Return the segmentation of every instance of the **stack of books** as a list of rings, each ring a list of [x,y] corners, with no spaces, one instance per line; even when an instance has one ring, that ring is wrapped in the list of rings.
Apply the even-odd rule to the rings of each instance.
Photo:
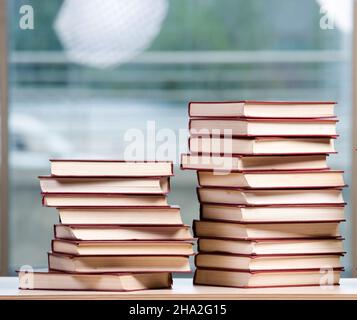
[[[173,174],[173,164],[169,162],[135,162],[79,160],[51,160],[51,176],[39,176],[44,205],[58,209],[60,223],[54,225],[54,238],[52,242],[52,252],[48,253],[48,271],[35,272],[19,271],[20,288],[25,289],[109,290],[114,291],[166,288],[171,287],[172,272],[190,272],[189,256],[193,254],[193,243],[189,226],[183,224],[179,207],[168,205],[167,196],[170,189],[170,178]]]
[[[344,219],[344,203],[341,190],[345,185],[342,171],[329,169],[327,163],[328,154],[335,153],[334,142],[337,136],[333,102],[274,102],[240,101],[236,102],[193,102],[189,104],[190,126],[189,154],[182,154],[181,169],[197,170],[198,184],[197,192],[200,203],[200,221],[194,221],[194,232],[198,239],[198,253],[195,258],[196,270],[194,283],[205,285],[245,287],[305,286],[309,285],[338,284],[342,266],[339,258],[343,255],[342,239],[339,230],[339,225]]]

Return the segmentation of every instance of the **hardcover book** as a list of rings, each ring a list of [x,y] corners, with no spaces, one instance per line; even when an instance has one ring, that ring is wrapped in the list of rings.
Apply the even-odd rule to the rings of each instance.
[[[295,239],[312,237],[310,238],[334,238],[340,236],[339,229],[339,221],[333,222],[328,221],[324,222],[287,223],[283,222],[247,223],[226,222],[202,220],[195,220],[193,226],[195,237],[215,237],[233,239]]]
[[[194,255],[193,246],[193,240],[184,241],[154,240],[138,240],[132,241],[128,240],[114,241],[102,241],[98,240],[94,241],[93,240],[85,241],[72,240],[54,239],[52,242],[52,252],[59,253],[82,256],[83,255],[152,255]]]
[[[344,204],[341,188],[306,189],[262,189],[258,190],[254,189],[226,188],[214,187],[202,187],[197,189],[198,196],[200,203],[231,204],[260,205],[295,204]]]
[[[239,101],[228,101],[194,102],[190,102],[188,107],[189,117],[206,117],[208,118],[225,117],[229,118],[234,117],[273,118],[309,118],[332,117],[334,116],[334,108],[337,102],[327,101],[266,101],[243,100]]]
[[[231,156],[227,155],[223,156],[216,155],[196,154],[181,154],[181,169],[196,170],[232,171],[273,171],[277,170],[281,171],[286,170],[308,170],[319,169],[321,170],[328,169],[326,158],[327,158],[327,154],[306,155],[284,155],[286,156],[278,155],[255,156],[241,155]]]
[[[132,161],[110,160],[71,159],[50,159],[51,167],[51,174],[57,176],[72,176],[76,177],[81,176],[118,176],[122,177],[126,176],[131,177],[140,176],[138,177],[147,176],[173,176],[173,163],[170,161]]]
[[[200,268],[196,270],[194,277],[194,284],[199,285],[221,286],[243,288],[260,288],[283,287],[317,286],[339,285],[340,273],[343,269],[342,268],[331,270],[329,272],[329,282],[326,282],[326,275],[319,270],[272,271],[257,271],[253,272],[249,271],[225,270],[217,270]]]
[[[170,224],[175,225],[179,225],[183,224],[180,212],[180,208],[177,206],[157,207],[153,206],[147,207],[143,206],[141,207],[121,206],[117,207],[113,206],[103,206],[101,207],[58,207],[57,210],[58,210],[61,223],[66,224],[108,224],[121,225],[126,224],[153,225],[161,224],[166,225]]]
[[[294,155],[299,154],[303,155],[316,154],[322,154],[335,153],[334,141],[335,137],[266,137],[259,136],[255,137],[214,137],[198,136],[189,138],[189,150],[193,153],[203,154],[224,155]]]
[[[67,272],[72,273],[118,273],[123,272],[127,273],[136,272],[190,272],[189,256],[164,256],[158,255],[146,256],[123,256],[125,255],[115,256],[112,255],[108,256],[101,255],[101,256],[92,255],[84,256],[77,256],[55,253],[49,253],[48,256],[50,270]]]
[[[189,226],[185,225],[164,225],[160,224],[156,225],[115,225],[111,224],[105,225],[72,225],[58,224],[54,226],[54,232],[55,238],[61,239],[78,240],[193,240],[190,231]]]
[[[200,219],[205,220],[212,220],[232,222],[270,222],[274,221],[279,222],[298,222],[321,221],[340,221],[344,220],[344,204],[331,204],[301,205],[297,204],[273,205],[258,205],[254,206],[242,205],[216,204],[202,203],[200,207]]]
[[[310,170],[298,171],[273,171],[237,172],[228,172],[224,174],[218,174],[213,171],[198,171],[197,173],[199,186],[236,188],[259,189],[291,189],[302,188],[300,189],[311,188],[338,187],[346,186],[343,177],[343,171],[333,170]]]
[[[233,136],[313,136],[328,136],[326,137],[336,136],[336,122],[339,121],[335,118],[303,119],[282,119],[266,118],[262,119],[256,118],[233,118],[229,119],[225,118],[206,119],[203,118],[199,119],[191,119],[189,123],[189,128],[191,135],[213,135],[217,134],[224,135],[230,131]]]
[[[344,254],[343,245],[343,239],[338,237],[334,238],[327,238],[323,239],[317,238],[289,239],[263,240],[256,239],[244,240],[240,240],[217,238],[207,238],[201,237],[198,241],[198,252],[217,253],[226,253],[248,255],[263,255],[296,254]]]
[[[127,177],[123,178],[113,177],[95,177],[89,176],[77,178],[69,176],[56,177],[52,176],[39,176],[40,181],[41,191],[45,193],[93,193],[97,194],[102,193],[114,193],[137,194],[166,194],[170,191],[169,177]]]
[[[58,290],[81,291],[116,291],[120,292],[133,291],[152,289],[169,289],[172,285],[172,277],[171,273],[163,272],[147,273],[127,273],[89,274],[69,273],[41,270],[36,270],[32,271],[18,271],[19,283],[19,289],[24,290]]]
[[[202,252],[195,256],[195,265],[199,268],[226,269],[234,269],[238,271],[259,271],[282,270],[305,270],[303,269],[312,270],[320,270],[322,266],[328,266],[333,269],[338,269],[342,268],[340,260],[341,255],[335,254],[311,254],[299,255],[287,254],[267,255],[269,256],[261,255],[248,255],[224,253],[206,253]]]
[[[159,206],[168,206],[167,198],[166,195],[155,195],[149,194],[145,195],[141,194],[112,193],[90,193],[92,194],[84,193],[42,193],[42,202],[44,206],[53,207],[76,207],[91,206],[95,207],[102,206],[129,206],[136,207]]]

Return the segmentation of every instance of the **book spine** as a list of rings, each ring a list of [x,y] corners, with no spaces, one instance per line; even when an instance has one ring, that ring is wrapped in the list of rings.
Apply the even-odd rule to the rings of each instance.
[[[201,189],[197,187],[196,189],[196,193],[198,201],[201,203],[202,203],[199,191]]]
[[[168,280],[167,278],[168,282],[167,283],[169,288],[172,288],[173,282],[173,280],[172,273],[168,273],[167,276],[168,274]]]
[[[198,170],[196,171],[197,181],[199,186],[202,186],[201,183],[199,171]]]
[[[188,147],[190,154],[192,152],[191,145],[191,136],[189,136],[188,141]]]
[[[55,225],[54,224],[53,229],[55,239],[59,238],[57,236],[57,226]]]
[[[195,238],[198,238],[197,232],[196,228],[198,227],[196,225],[198,221],[197,220],[193,220],[192,228],[193,234]]]
[[[202,245],[200,245],[201,239],[202,238],[198,238],[197,243],[197,252],[200,252],[201,250],[200,246]]]
[[[188,107],[188,116],[190,119],[191,115],[191,106],[192,102],[189,102]]]

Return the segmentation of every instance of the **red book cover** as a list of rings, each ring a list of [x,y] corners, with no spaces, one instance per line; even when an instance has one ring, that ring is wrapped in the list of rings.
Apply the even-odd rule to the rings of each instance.
[[[116,290],[111,289],[109,290],[104,290],[102,289],[99,291],[103,292],[130,292],[148,290],[148,289],[144,289]],[[130,274],[151,274],[151,272],[132,272],[128,273],[106,273],[106,275],[110,275],[119,276]],[[40,271],[34,270],[34,273],[39,274],[62,274],[65,272],[61,271],[55,271],[51,270],[45,271]],[[55,288],[57,289],[52,289],[36,287],[36,290],[46,290],[67,291],[83,291],[82,289],[63,289]],[[172,274],[173,273],[167,272],[163,272],[161,273],[166,273],[168,278],[167,282],[168,284],[168,288],[172,288],[173,281]],[[80,274],[90,276],[94,274],[88,273],[80,273]],[[88,288],[84,291],[98,291],[97,289],[88,289]],[[35,289],[25,288],[20,288],[18,289],[25,290],[33,290]],[[77,273],[66,272],[66,274],[74,275]],[[18,274],[21,270],[15,270]],[[151,290],[159,290],[157,289],[150,289]]]
[[[295,152],[282,154],[276,153],[238,153],[226,154],[228,153],[205,152],[193,152],[193,154],[201,155],[214,156],[223,156],[242,157],[247,156],[245,157],[254,156],[289,156],[310,155],[314,155],[323,154],[320,152],[303,152],[299,153]],[[240,136],[239,139],[254,140],[269,140],[282,139],[286,140],[287,139],[302,138],[306,137],[307,138],[312,138],[311,136],[307,137],[306,136],[292,137],[278,137],[274,136],[268,137],[264,137]],[[188,139],[188,144],[189,150],[192,150],[191,143],[192,135]],[[328,152],[322,153],[327,155],[332,154],[338,154],[337,150],[332,152]],[[329,136],[328,139],[337,139],[338,135],[334,136]],[[211,134],[206,136],[196,136],[199,137],[211,138]],[[239,137],[232,137],[233,140]],[[221,139],[225,137],[220,136]],[[321,138],[326,138],[325,136]],[[314,138],[319,138],[318,136]],[[219,137],[214,137],[217,138]]]
[[[57,235],[57,227],[61,226],[65,226],[74,229],[111,229],[115,228],[120,229],[120,228],[127,229],[150,229],[154,228],[165,229],[179,229],[183,228],[189,230],[191,226],[182,224],[177,225],[173,225],[153,224],[154,225],[138,224],[117,225],[109,224],[95,224],[90,225],[76,224],[54,224],[54,237],[57,239],[67,239],[65,238],[59,238]],[[193,239],[191,236],[190,238],[174,239],[177,241],[192,241]],[[153,241],[170,240],[172,239],[151,239]],[[142,241],[137,239],[126,239],[132,241]],[[72,238],[67,240],[73,240]],[[78,241],[82,241],[80,238]]]
[[[180,169],[183,170],[211,171],[220,172],[245,172],[249,173],[254,172],[271,172],[280,171],[282,172],[291,171],[291,169],[280,169],[258,170],[252,169],[240,170],[236,170],[224,168],[219,168],[219,167],[212,169],[202,168],[204,167],[192,169],[190,168],[184,168],[182,162],[183,164],[183,156],[216,156],[213,154],[195,153],[193,152],[189,154],[181,154],[180,158]],[[259,154],[255,155],[239,154],[234,154],[230,155],[226,154],[219,154],[218,156],[222,158],[236,158],[243,159],[241,158],[262,157],[266,157],[270,156],[275,157],[290,157],[293,155],[289,154],[280,155],[276,154]],[[327,157],[330,155],[326,154],[316,153],[318,154],[295,154],[292,156],[297,157],[312,156],[317,155],[315,156],[321,155]],[[314,169],[310,168],[304,169],[295,169],[296,172],[308,170],[320,171],[329,170],[329,167],[320,168]]]
[[[207,105],[214,104],[234,104],[241,103],[247,105],[251,104],[268,105],[319,105],[324,104],[337,105],[337,102],[331,101],[268,101],[246,100],[238,100],[236,101],[193,101],[189,102],[188,107],[188,113],[189,117],[194,117],[191,113],[191,105],[194,104],[203,104]],[[318,117],[321,118],[332,118],[330,117]],[[227,117],[223,117],[221,118],[225,118]]]
[[[252,207],[267,207],[276,208],[297,207],[304,207],[302,208],[311,207],[345,207],[346,203],[335,203],[327,204],[329,203],[313,204],[269,204],[263,205],[265,204],[253,205],[255,204],[250,205],[246,204],[239,204],[213,203],[209,203],[201,202],[201,206],[204,204],[211,205],[215,206],[214,205],[226,207],[235,207],[239,208]],[[202,210],[202,207],[200,207],[200,210]]]
[[[92,163],[99,162],[106,163],[110,162],[119,163],[134,163],[132,164],[139,163],[169,163],[171,168],[171,171],[170,176],[174,176],[174,168],[173,161],[168,161],[148,160],[131,160],[131,161],[112,159],[55,159],[53,158],[48,160],[51,162],[79,162],[77,163],[86,162],[94,162]]]
[[[312,284],[308,285],[304,284],[305,285],[288,285],[266,286],[236,286],[230,285],[225,287],[242,288],[270,288],[289,287],[299,287],[314,286],[316,287],[321,285],[319,284]],[[282,270],[257,271],[253,271],[243,270],[239,271],[234,269],[227,269],[223,270],[219,270],[222,271],[235,273],[233,272],[241,272],[246,273],[253,274],[276,273],[274,272],[281,273],[291,273],[292,271]],[[194,276],[193,283],[196,285],[200,285],[196,280],[196,274],[197,270],[213,270],[215,269],[203,268],[197,268],[195,273]],[[299,272],[304,273],[310,271],[318,271],[314,269],[307,270],[309,269],[304,270],[298,269],[299,270],[294,270],[293,272]],[[333,270],[339,272],[344,272],[344,268],[337,268]],[[222,286],[220,285],[216,285],[206,284],[204,285],[211,286]],[[340,284],[338,283],[337,283],[332,284],[337,286]]]
[[[272,190],[299,189],[315,189],[338,188],[343,188],[348,186],[346,184],[342,185],[338,185],[320,186],[298,186],[300,187],[292,186],[283,186],[263,187],[257,188],[259,187],[254,187],[248,186],[240,187],[240,189],[245,190]],[[330,172],[339,173],[345,172],[341,170],[312,170],[304,169],[302,170],[296,170],[274,171],[255,171],[245,172],[247,171],[240,172],[236,170],[229,171],[233,173],[252,174],[281,174],[296,173],[300,174],[307,173],[332,173]],[[223,186],[217,185],[215,186],[208,186],[210,187],[224,189],[239,189],[233,186]],[[202,185],[200,179],[199,170],[196,173],[199,186],[203,186]],[[214,170],[202,170],[208,172],[214,172]]]
[[[246,226],[247,225],[252,225],[273,224],[277,225],[282,224],[299,225],[310,224],[322,224],[327,223],[325,224],[338,223],[343,221],[316,221],[300,222],[302,221],[296,222],[280,222],[282,221],[276,222],[248,222],[250,223],[231,221],[233,222],[219,221],[206,219],[204,220],[193,220],[192,228],[194,236],[195,237],[199,239],[200,237],[197,233],[196,226],[197,222],[202,221],[218,223],[233,224]],[[290,238],[275,238],[277,237],[267,238],[265,237],[261,239],[268,240],[279,240],[302,239],[306,239],[306,237]],[[239,240],[257,240],[261,238],[251,238],[247,237],[239,238],[226,237],[222,237],[222,239]],[[331,237],[313,237],[311,238],[318,239],[335,239],[337,238],[333,236]],[[219,238],[217,237],[210,237],[204,236],[207,238]]]
[[[292,121],[292,119],[281,119],[271,118],[273,119],[265,118],[222,118],[218,117],[209,119],[200,117],[200,118],[189,119],[188,127],[190,132],[191,136],[202,136],[209,137],[213,135],[210,133],[203,133],[205,134],[200,133],[196,134],[191,132],[192,128],[192,121],[201,120],[209,121],[232,120],[242,121],[249,122],[280,122],[278,123],[285,122],[317,122],[332,123],[336,123],[339,121],[335,118],[327,118],[329,119],[324,118],[312,119],[293,119],[297,121]],[[326,138],[333,138],[339,136],[335,134],[300,134],[302,135],[296,134],[284,134],[280,137],[289,138],[294,138],[292,137],[300,138],[304,137],[309,138],[319,138],[317,137]],[[252,134],[233,134],[232,137],[242,138],[246,137],[247,138],[254,138],[259,136]],[[261,135],[261,137],[265,137],[272,138],[277,136],[275,135],[271,135],[267,134],[265,135]],[[220,135],[215,135],[215,137],[224,137],[224,133]]]
[[[54,269],[50,267],[49,258],[52,254],[52,256],[66,257],[70,259],[78,258],[77,257],[77,256],[66,254],[49,252],[47,253],[48,265],[50,271],[62,272],[64,271]],[[163,270],[157,271],[153,271],[149,270],[151,271],[144,271],[147,273],[157,273],[170,272],[170,273],[173,271],[167,271]],[[80,257],[99,257],[95,255],[88,255],[84,256],[84,255]],[[186,271],[178,271],[181,273],[191,273],[191,269]],[[189,256],[187,255],[182,255],[180,256],[177,255],[172,257],[185,257],[189,258]],[[110,272],[102,272],[102,274],[114,274],[116,273]],[[161,257],[164,255],[150,255],[153,257]],[[81,272],[70,272],[73,274],[84,274]],[[133,271],[135,272],[126,272],[129,273],[143,273],[142,271],[138,272]],[[122,255],[119,257],[123,257],[126,255]],[[114,257],[112,256],[107,256],[110,257]],[[147,256],[142,256],[145,257],[149,257]],[[104,257],[106,256],[102,256],[100,257]],[[92,274],[94,273],[90,273],[88,274]]]

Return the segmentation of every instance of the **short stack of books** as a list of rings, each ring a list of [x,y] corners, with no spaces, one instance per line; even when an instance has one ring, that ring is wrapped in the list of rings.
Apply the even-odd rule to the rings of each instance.
[[[58,208],[60,222],[54,226],[54,239],[52,243],[52,252],[48,253],[48,271],[40,271],[36,272],[20,271],[20,289],[99,290],[122,291],[171,287],[172,272],[190,272],[189,256],[193,254],[193,243],[189,226],[183,224],[179,207],[167,205],[167,197],[170,187],[170,178],[173,174],[173,164],[169,162],[137,162],[78,160],[51,160],[51,176],[40,176],[40,182],[44,206]]]
[[[341,190],[345,185],[342,171],[329,169],[326,161],[329,153],[335,153],[334,142],[337,136],[333,102],[274,102],[240,101],[236,102],[193,102],[189,104],[190,125],[189,154],[182,154],[181,169],[197,170],[198,184],[197,192],[200,203],[200,220],[194,222],[194,232],[198,239],[198,253],[195,258],[196,270],[194,283],[205,285],[241,287],[258,287],[332,285],[338,284],[342,267],[340,259],[344,252],[339,227],[344,218],[344,203]]]

